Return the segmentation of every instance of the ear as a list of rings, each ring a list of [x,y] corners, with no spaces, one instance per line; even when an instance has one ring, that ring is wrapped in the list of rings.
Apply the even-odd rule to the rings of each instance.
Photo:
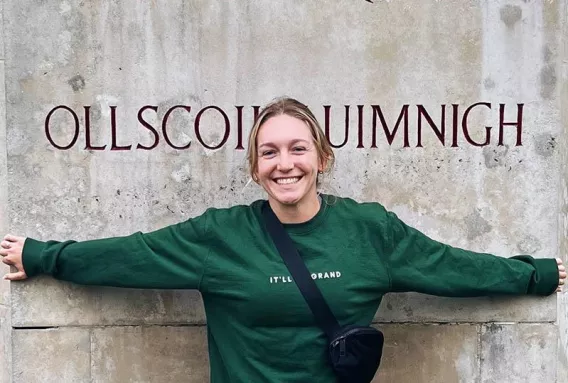
[[[318,172],[324,172],[327,167],[328,160],[329,159],[325,158],[321,160],[320,159],[320,163],[318,167]]]

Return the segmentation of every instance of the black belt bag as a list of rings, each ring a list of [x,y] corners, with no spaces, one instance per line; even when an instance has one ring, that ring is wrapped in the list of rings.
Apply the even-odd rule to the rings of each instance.
[[[263,207],[263,216],[266,227],[285,264],[313,314],[318,325],[325,333],[329,340],[328,351],[328,357],[330,365],[341,383],[369,383],[373,378],[380,364],[384,339],[382,332],[372,327],[352,325],[340,326],[338,322],[310,274],[291,239],[269,205],[265,203]]]
[[[373,378],[380,364],[384,339],[383,333],[373,327],[365,326],[357,326],[353,325],[341,327],[329,344],[329,361],[336,375],[341,383],[369,383]]]

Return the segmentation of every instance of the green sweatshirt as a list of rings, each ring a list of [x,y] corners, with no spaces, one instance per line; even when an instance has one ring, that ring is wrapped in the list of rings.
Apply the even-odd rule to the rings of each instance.
[[[138,233],[125,237],[78,242],[65,242],[26,240],[23,253],[24,267],[29,277],[45,272],[56,278],[81,284],[142,288],[175,289],[198,289],[202,294],[207,317],[211,379],[212,383],[245,382],[334,382],[333,373],[326,363],[326,340],[263,226],[261,215],[262,200],[248,206],[237,206],[226,209],[209,209],[201,216],[149,233]],[[528,256],[505,258],[458,249],[435,241],[405,224],[377,203],[358,203],[350,199],[324,196],[322,205],[317,215],[306,223],[285,225],[318,286],[341,324],[370,324],[384,294],[390,292],[412,291],[443,296],[464,297],[500,294],[528,294],[547,295],[554,292],[559,281],[555,259],[534,259]]]

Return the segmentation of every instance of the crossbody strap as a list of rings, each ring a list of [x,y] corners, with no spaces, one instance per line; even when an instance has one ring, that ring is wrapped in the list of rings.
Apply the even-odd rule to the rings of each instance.
[[[291,239],[267,202],[263,207],[262,212],[266,227],[275,245],[297,286],[312,312],[318,325],[325,332],[329,339],[332,339],[334,333],[340,328],[339,324],[320,291]]]

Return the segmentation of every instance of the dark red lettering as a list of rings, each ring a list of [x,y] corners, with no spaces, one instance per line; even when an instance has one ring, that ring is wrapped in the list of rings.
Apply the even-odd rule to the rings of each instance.
[[[478,143],[472,140],[469,134],[468,127],[468,115],[472,109],[478,106],[485,106],[491,110],[491,104],[489,103],[480,102],[474,104],[470,106],[466,109],[462,118],[462,128],[467,142],[475,146],[479,146],[479,147],[488,145],[490,142],[490,133],[491,127],[485,127],[486,133],[485,142],[481,143]]]
[[[500,104],[499,117],[499,138],[498,145],[503,147],[503,137],[504,135],[503,130],[505,126],[516,126],[517,132],[516,142],[515,146],[522,146],[522,126],[523,108],[524,104],[517,104],[517,120],[514,122],[504,122],[504,114],[505,104]]]
[[[330,136],[330,111],[331,105],[324,105],[325,117],[325,135],[331,147],[336,148],[340,148],[346,145],[348,140],[349,122],[349,110],[350,106],[345,104],[345,110],[344,139],[342,143],[338,145],[332,144]]]
[[[159,135],[156,129],[152,126],[146,121],[144,120],[143,116],[143,112],[149,109],[153,110],[157,114],[158,107],[156,106],[146,105],[140,109],[137,116],[139,123],[147,129],[152,133],[154,137],[154,143],[150,146],[145,146],[141,144],[137,144],[137,149],[150,150],[154,149],[158,145],[159,141]]]
[[[45,121],[45,133],[47,138],[51,145],[58,149],[63,150],[67,150],[74,146],[78,138],[79,134],[79,121],[78,117],[74,111],[70,108],[64,105],[59,105],[51,110],[48,114]],[[73,138],[70,143],[66,146],[61,146],[56,144],[53,140],[50,133],[49,126],[50,119],[54,112],[58,110],[58,109],[62,109],[66,110],[72,114],[75,124],[75,130]]]
[[[445,145],[445,106],[444,103],[441,107],[441,126],[439,130],[429,115],[423,105],[417,105],[418,113],[418,117],[417,134],[418,142],[416,147],[423,147],[422,142],[422,117],[424,117],[444,147]]]
[[[132,145],[122,146],[118,146],[117,143],[116,121],[116,110],[117,106],[110,106],[111,112],[111,150],[131,150]]]
[[[359,105],[357,106],[358,110],[358,143],[357,148],[364,148],[363,141],[363,111],[364,105]]]
[[[257,119],[259,114],[260,114],[260,106],[252,106],[253,108],[253,125],[255,121],[256,122]]]
[[[185,109],[189,114],[191,111],[191,107],[189,106],[181,105],[178,105],[171,107],[165,114],[162,121],[162,130],[166,143],[171,147],[175,149],[182,150],[188,149],[191,145],[191,141],[187,144],[183,146],[177,146],[172,143],[168,136],[167,131],[167,122],[170,115],[174,110],[180,108]]]
[[[237,112],[237,146],[234,148],[237,150],[244,150],[244,147],[242,143],[243,137],[243,123],[242,118],[243,118],[242,114],[243,106],[236,106]]]
[[[228,117],[224,111],[220,108],[216,106],[208,106],[199,111],[196,117],[194,127],[196,136],[199,142],[205,147],[212,150],[218,149],[223,146],[226,142],[229,136],[230,130],[230,123]],[[203,141],[201,136],[199,127],[202,114],[209,109],[213,109],[219,112],[223,116],[225,123],[225,133],[222,140],[218,145],[214,146],[209,146]]]
[[[447,143],[455,148],[465,144],[480,147],[491,145],[491,126],[485,126],[485,138],[482,131],[473,131],[472,121],[483,120],[478,118],[469,119],[471,112],[478,107],[488,108],[491,115],[492,104],[488,102],[478,102],[467,107],[461,114],[461,104],[441,104],[440,120],[437,115],[431,115],[423,104],[416,104],[417,110],[417,148],[424,147],[425,135],[431,134],[422,130],[431,130],[444,147]],[[198,112],[193,125],[197,141],[205,148],[213,150],[218,149],[227,144],[231,131],[231,121],[222,108],[211,104]],[[49,112],[45,119],[45,135],[51,145],[60,150],[68,150],[76,144],[80,133],[79,117],[69,106],[58,105]],[[410,148],[409,121],[409,104],[403,104],[395,121],[392,117],[388,122],[380,105],[370,105],[372,109],[372,140],[370,148],[378,148],[378,135],[384,133],[385,142],[392,146],[397,135],[402,142],[404,148]],[[524,103],[516,104],[516,118],[512,115],[504,116],[507,108],[511,113],[514,106],[501,103],[499,107],[499,121],[498,146],[504,146],[505,133],[512,138],[515,132],[515,146],[522,146]],[[137,119],[139,124],[149,131],[151,137],[136,145],[136,149],[152,150],[159,146],[161,139],[160,122],[153,126],[154,116],[158,115],[159,105],[145,105],[138,110]],[[325,121],[322,125],[326,138],[332,147],[338,149],[345,147],[349,140],[351,118],[349,105],[344,105],[343,128],[334,126],[343,132],[343,139],[336,137],[336,144],[331,137],[331,105],[323,105]],[[203,115],[212,108],[223,117],[225,133],[214,143],[204,143],[201,122]],[[176,124],[169,120],[172,114],[179,108],[191,114],[191,107],[186,105],[175,105],[166,111],[161,122],[161,128],[166,144],[175,149],[182,150],[190,148],[192,139],[187,144],[177,145],[173,143],[170,136]],[[236,111],[236,139],[234,150],[246,150],[247,140],[247,113],[244,105],[235,105]],[[92,141],[103,140],[97,136],[97,124],[93,133],[91,123],[91,106],[84,105],[85,144],[83,150],[98,151],[106,150],[108,144],[97,145]],[[365,148],[367,124],[371,122],[365,116],[365,105],[357,105],[357,132],[352,131],[351,136],[357,135],[356,149]],[[110,151],[131,151],[134,145],[118,145],[117,106],[110,106],[111,144]],[[69,128],[65,126],[66,116],[56,114],[60,109],[70,113],[75,123],[75,130],[68,144],[61,145],[54,141],[54,129],[58,140],[68,141],[66,137],[58,138],[58,132],[67,132]],[[256,122],[262,110],[261,106],[251,105],[254,122]],[[152,117],[146,113],[150,109],[155,113]],[[447,116],[450,105],[452,116]],[[451,123],[451,128],[446,129],[447,123]],[[382,132],[377,131],[380,123]],[[178,118],[188,118],[184,114]],[[460,135],[463,130],[464,140]],[[55,117],[57,122],[50,121]]]
[[[451,147],[458,147],[458,127],[459,123],[458,118],[459,105],[457,104],[452,104],[452,111],[453,115],[452,122],[452,143]]]
[[[90,124],[90,106],[84,106],[85,124],[85,150],[104,150],[106,147],[106,145],[100,146],[93,146],[91,145]]]
[[[404,142],[403,147],[410,147],[409,143],[408,124],[408,111],[409,105],[405,104],[402,108],[397,120],[394,128],[392,132],[389,130],[388,125],[385,119],[380,106],[378,105],[372,105],[373,110],[372,133],[372,143],[371,148],[377,148],[376,141],[376,133],[377,115],[378,115],[384,132],[387,138],[389,145],[391,145],[395,137],[399,127],[401,121],[404,121],[403,132],[404,137],[403,138]]]

